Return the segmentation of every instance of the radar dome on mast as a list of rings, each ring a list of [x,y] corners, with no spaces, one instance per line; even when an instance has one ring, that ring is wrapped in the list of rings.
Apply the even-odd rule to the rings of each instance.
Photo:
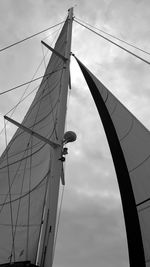
[[[76,133],[72,131],[68,131],[64,134],[64,138],[63,143],[66,144],[70,142],[72,142],[76,141],[77,137]]]

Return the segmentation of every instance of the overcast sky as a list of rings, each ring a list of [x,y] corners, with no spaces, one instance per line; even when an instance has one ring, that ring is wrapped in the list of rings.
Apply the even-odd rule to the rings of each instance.
[[[67,129],[76,131],[78,138],[77,142],[68,146],[69,150],[66,166],[66,184],[55,256],[54,267],[94,267],[98,266],[105,267],[129,267],[125,229],[121,204],[115,172],[104,132],[96,108],[77,63],[72,58],[71,71],[72,89],[70,94],[67,119]],[[94,0],[90,1],[82,0],[71,1],[33,0],[0,0],[0,49],[29,35],[62,21],[66,17],[68,8],[75,5],[74,11],[75,17],[83,20],[94,26],[119,37],[150,52],[150,37],[149,33],[150,17],[150,0]],[[150,83],[149,66],[137,59],[115,47],[80,26],[74,22],[73,29],[72,51],[132,112],[150,129]],[[42,48],[40,41],[49,36],[47,43],[53,41],[56,34],[54,29],[23,44],[0,53],[0,91],[4,91],[16,85],[30,80],[34,74],[46,50]],[[23,92],[21,89],[0,98],[0,113],[5,114],[16,104]],[[32,99],[28,98],[24,105],[13,115],[17,120],[21,120],[24,111],[29,105]],[[149,56],[132,49],[132,51],[150,61]],[[41,75],[44,68],[43,65],[36,75]],[[0,131],[3,126],[3,120],[0,116]],[[9,126],[8,130],[10,136],[13,130]],[[3,147],[3,137],[1,137],[1,150]]]

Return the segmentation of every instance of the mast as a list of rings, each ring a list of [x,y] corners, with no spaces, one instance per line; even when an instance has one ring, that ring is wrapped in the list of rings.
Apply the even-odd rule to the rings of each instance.
[[[64,134],[65,125],[66,111],[67,98],[68,92],[69,76],[70,56],[71,42],[72,30],[73,12],[73,8],[68,9],[68,15],[67,22],[68,22],[67,29],[67,36],[65,56],[66,59],[63,69],[61,84],[60,101],[59,105],[59,109],[56,128],[57,128],[57,133],[58,141],[61,145],[52,150],[52,163],[50,175],[49,180],[49,184],[47,202],[46,207],[44,224],[41,238],[41,242],[39,250],[39,255],[37,261],[37,265],[41,266],[46,267],[52,266],[53,262],[54,253],[55,245],[55,233],[56,227],[57,209],[59,193],[59,189],[60,179],[62,168],[62,163],[60,159],[62,155],[62,142]]]

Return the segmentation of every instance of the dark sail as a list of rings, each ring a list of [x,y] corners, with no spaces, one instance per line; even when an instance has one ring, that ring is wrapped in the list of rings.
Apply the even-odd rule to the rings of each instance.
[[[95,102],[104,127],[111,152],[117,176],[122,202],[124,214],[127,236],[129,254],[130,266],[133,267],[139,266],[146,267],[150,266],[150,251],[149,247],[150,241],[150,197],[149,193],[150,183],[150,133],[119,101],[81,62],[77,58],[77,60],[85,78]]]

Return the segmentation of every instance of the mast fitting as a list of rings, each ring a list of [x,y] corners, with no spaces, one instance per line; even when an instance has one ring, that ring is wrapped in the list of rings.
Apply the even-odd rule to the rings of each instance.
[[[4,116],[4,118],[15,125],[20,128],[24,131],[34,136],[44,142],[48,144],[55,149],[56,148],[60,146],[61,145],[48,139],[34,131],[27,127],[22,124],[21,124],[14,120],[6,116]]]
[[[69,60],[68,59],[62,55],[50,46],[43,41],[41,41],[42,44],[52,52],[65,61]]]

